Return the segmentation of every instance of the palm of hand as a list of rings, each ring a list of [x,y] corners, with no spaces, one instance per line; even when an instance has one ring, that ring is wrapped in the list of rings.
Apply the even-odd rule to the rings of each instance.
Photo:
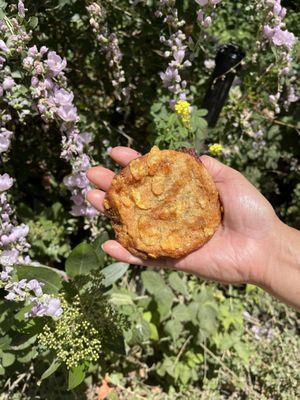
[[[105,243],[104,250],[114,258],[131,264],[164,267],[176,269],[194,273],[205,278],[227,283],[250,282],[259,282],[263,273],[263,265],[269,262],[266,258],[269,253],[265,251],[272,237],[277,218],[269,202],[238,172],[207,156],[202,156],[202,161],[212,176],[219,191],[224,210],[224,214],[222,223],[212,238],[201,248],[178,260],[169,259],[159,260],[142,260],[132,255],[116,241],[109,241]],[[92,205],[103,212],[103,205],[104,191],[109,188],[114,173],[102,167],[94,167],[89,170],[88,175],[89,180],[103,190],[91,190],[87,196]],[[111,155],[113,159],[123,166],[140,155],[133,150],[121,147],[112,149]]]

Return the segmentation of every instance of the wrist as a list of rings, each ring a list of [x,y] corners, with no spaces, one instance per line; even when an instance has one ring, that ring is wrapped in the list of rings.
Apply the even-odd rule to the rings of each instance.
[[[258,282],[257,285],[283,301],[297,308],[300,308],[300,232],[295,229],[288,226],[278,219],[276,223],[268,246],[265,250],[267,254],[267,263],[262,269],[262,273]]]

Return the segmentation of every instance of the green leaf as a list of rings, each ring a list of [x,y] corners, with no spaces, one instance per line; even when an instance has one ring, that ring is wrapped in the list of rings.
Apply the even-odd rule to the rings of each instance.
[[[5,370],[1,364],[0,365],[0,376],[5,374]]]
[[[37,349],[34,347],[28,350],[30,351],[27,352],[23,351],[23,354],[17,356],[18,363],[19,362],[23,364],[24,363],[28,363],[30,362],[37,357],[38,353]]]
[[[188,290],[186,284],[183,279],[179,276],[179,273],[174,271],[169,276],[169,282],[171,286],[175,291],[184,295],[184,296],[188,296]]]
[[[168,321],[167,322],[164,327],[165,332],[169,334],[175,342],[177,340],[180,335],[180,334],[182,331],[182,324],[177,320],[173,319]]]
[[[157,303],[157,308],[161,316],[161,318],[165,318],[170,312],[174,297],[172,290],[166,285],[163,279],[159,273],[152,271],[147,270],[142,272],[142,280],[145,287],[149,292],[149,293],[153,294]]]
[[[109,240],[109,237],[107,232],[104,232],[96,238],[91,244],[98,258],[100,267],[103,267],[105,258],[105,252],[102,250],[101,245],[108,240]]]
[[[121,293],[112,293],[110,297],[110,303],[117,306],[126,305],[134,305],[134,303],[131,296],[129,294]]]
[[[69,256],[66,261],[66,271],[69,276],[73,277],[77,275],[86,275],[90,273],[93,269],[98,269],[100,265],[98,257],[92,245],[84,242],[74,248]]]
[[[50,376],[61,366],[61,362],[60,362],[56,359],[55,358],[47,370],[42,374],[41,379],[42,381]]]
[[[0,338],[0,349],[4,350],[9,349],[10,345],[10,344],[12,340],[8,335],[6,335]]]
[[[15,78],[22,78],[22,75],[20,71],[16,70],[17,71],[13,71],[11,74],[12,77]]]
[[[197,315],[199,323],[200,328],[210,334],[214,334],[217,330],[218,327],[217,314],[216,310],[211,306],[209,305],[204,305],[200,304],[198,311],[198,315]]]
[[[28,339],[28,336],[24,338],[25,340],[21,343],[15,346],[13,346],[13,349],[18,351],[27,349],[27,348],[32,346],[36,341],[37,337],[37,335],[33,335],[35,336],[30,336]]]
[[[143,271],[141,275],[143,284],[146,289],[147,289],[149,293],[154,294],[163,290],[167,287],[162,277],[158,272],[147,270],[148,271]]]
[[[192,321],[194,325],[197,325],[197,314],[199,306],[199,304],[197,302],[193,301],[189,303],[187,307],[189,315],[190,320]]]
[[[61,289],[62,285],[61,276],[55,271],[49,267],[38,267],[40,266],[34,267],[25,265],[23,266],[17,266],[16,270],[18,279],[20,280],[25,278],[29,280],[33,279],[37,279],[39,282],[43,282],[44,284],[43,288],[43,292],[49,294],[57,293]]]
[[[188,366],[181,363],[180,364],[180,370],[179,377],[182,383],[185,385],[187,384],[191,377],[191,370]]]
[[[0,0],[0,9],[5,9],[7,6],[7,2],[3,0]]]
[[[195,115],[196,114],[198,118],[201,117],[206,116],[208,112],[206,109],[199,109],[195,111]]]
[[[80,365],[75,368],[73,368],[69,371],[68,380],[68,390],[72,390],[73,389],[82,383],[85,377],[85,369],[84,365]]]
[[[181,322],[190,320],[190,314],[188,309],[186,305],[182,304],[178,304],[173,308],[172,313],[173,318]]]
[[[14,354],[10,353],[2,353],[2,364],[4,368],[7,367],[8,367],[13,364],[16,358]]]
[[[155,299],[157,303],[157,308],[159,313],[161,317],[161,319],[163,319],[168,315],[170,314],[171,310],[172,302],[173,304],[174,295],[170,288],[166,287],[163,291],[155,294]]]
[[[106,287],[110,286],[123,276],[129,268],[129,264],[121,262],[117,262],[110,265],[102,270],[102,275],[103,273],[104,278],[101,283]]]
[[[29,26],[33,29],[35,29],[38,25],[38,18],[34,16],[32,16],[29,20]]]
[[[132,337],[131,339],[134,344],[143,342],[149,340],[151,333],[150,327],[148,322],[141,317],[140,316],[133,327],[132,332]]]
[[[150,335],[150,339],[155,341],[159,340],[159,336],[158,331],[156,325],[150,322],[149,325],[151,334]]]

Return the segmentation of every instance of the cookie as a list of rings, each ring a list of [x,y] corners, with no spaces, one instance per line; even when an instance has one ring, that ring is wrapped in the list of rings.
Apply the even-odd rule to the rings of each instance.
[[[115,176],[104,200],[105,211],[111,219],[116,236],[116,240],[133,254],[144,259],[148,257],[155,258],[164,257],[179,258],[197,249],[210,239],[220,224],[221,218],[221,210],[218,192],[212,179],[205,167],[195,155],[185,151],[161,150],[155,145],[150,152],[132,161]]]

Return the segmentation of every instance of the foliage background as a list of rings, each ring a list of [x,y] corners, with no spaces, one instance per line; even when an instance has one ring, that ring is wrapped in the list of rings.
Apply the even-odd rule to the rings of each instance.
[[[4,300],[0,304],[3,314],[1,328],[4,338],[8,322],[13,333],[13,346],[0,338],[2,363],[0,381],[1,399],[54,398],[97,398],[96,390],[106,375],[114,389],[109,398],[186,399],[242,399],[296,399],[300,397],[299,360],[299,321],[295,312],[278,303],[260,290],[251,286],[228,287],[204,282],[191,276],[170,272],[131,269],[110,290],[111,302],[130,319],[130,328],[125,333],[127,356],[120,356],[108,351],[103,352],[99,361],[90,366],[86,380],[74,391],[67,391],[66,378],[61,370],[42,383],[39,379],[49,364],[49,351],[40,351],[28,342],[14,315],[15,310],[8,310]],[[168,105],[169,97],[162,87],[159,73],[167,66],[159,38],[165,27],[161,20],[154,17],[155,5],[151,0],[138,2],[119,0],[105,2],[108,26],[118,34],[123,57],[122,63],[128,81],[133,87],[129,102],[114,99],[107,61],[100,50],[90,26],[85,0],[46,0],[42,2],[26,1],[34,42],[37,46],[46,45],[68,60],[67,76],[81,118],[80,127],[94,135],[91,153],[96,163],[115,168],[107,155],[107,147],[127,144],[144,153],[157,141],[161,147],[179,147],[182,137],[168,138],[165,131],[171,126],[172,113]],[[260,15],[254,13],[255,0],[245,1],[225,1],[220,4],[207,39],[194,50],[191,68],[184,73],[190,87],[189,100],[196,109],[201,109],[211,71],[204,66],[204,60],[213,59],[220,44],[236,43],[246,51],[246,60],[215,128],[207,129],[201,126],[200,151],[206,153],[210,144],[220,142],[225,150],[219,159],[244,173],[271,202],[282,220],[300,229],[299,136],[300,101],[292,104],[289,110],[276,115],[265,113],[268,96],[276,90],[276,71],[272,71],[259,81],[260,71],[272,62],[274,54],[266,50],[258,64],[251,62],[254,43],[253,38],[261,24]],[[15,135],[9,160],[4,169],[16,178],[13,195],[19,219],[29,224],[30,256],[43,264],[62,270],[72,248],[89,236],[82,220],[71,217],[69,195],[62,182],[70,167],[60,159],[60,133],[56,125],[42,123],[38,116],[21,123],[15,117],[14,124]],[[193,2],[181,1],[176,5],[187,22],[185,29],[196,38],[199,33],[195,21],[195,8]],[[297,5],[289,10],[287,26],[298,38],[300,13]],[[248,118],[250,112],[251,130],[263,129],[264,146],[249,134],[249,127],[240,122]],[[112,236],[110,223],[101,216],[98,230]],[[295,76],[299,80],[300,48],[297,44],[295,51]],[[113,261],[105,259],[104,266]]]

